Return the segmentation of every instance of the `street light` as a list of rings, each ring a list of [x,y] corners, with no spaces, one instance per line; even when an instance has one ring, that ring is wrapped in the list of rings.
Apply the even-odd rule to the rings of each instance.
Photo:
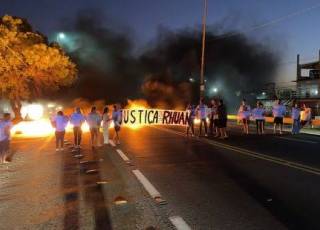
[[[60,31],[57,35],[57,42],[59,43],[66,38],[66,37],[65,33],[61,32]]]
[[[218,88],[214,87],[213,89],[212,87],[212,90],[215,94],[216,93],[218,92]]]

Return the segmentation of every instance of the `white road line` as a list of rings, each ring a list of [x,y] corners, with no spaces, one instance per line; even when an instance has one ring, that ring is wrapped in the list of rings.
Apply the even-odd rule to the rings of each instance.
[[[191,227],[179,216],[171,216],[173,217],[169,217],[169,219],[174,226],[175,226],[177,230],[191,230]]]
[[[196,141],[197,141],[218,147],[226,149],[246,155],[260,159],[272,162],[277,164],[296,169],[313,174],[320,176],[320,168],[317,168],[302,164],[296,162],[288,161],[284,159],[263,154],[245,149],[241,148],[235,146],[222,143],[217,141],[206,139],[196,138],[198,139],[192,139]],[[153,128],[178,135],[185,137],[187,136],[184,133],[163,128],[153,127]]]
[[[156,189],[150,182],[140,171],[141,170],[132,170],[133,174],[136,176],[139,181],[144,187],[146,190],[154,200],[156,198],[161,196],[160,194]]]
[[[120,156],[125,162],[129,162],[130,161],[128,157],[119,149],[116,150]]]
[[[113,147],[115,147],[116,146],[113,140],[109,140],[110,145]]]
[[[318,142],[308,140],[300,139],[285,137],[278,137],[278,138],[287,140],[300,142],[313,144],[317,144]]]

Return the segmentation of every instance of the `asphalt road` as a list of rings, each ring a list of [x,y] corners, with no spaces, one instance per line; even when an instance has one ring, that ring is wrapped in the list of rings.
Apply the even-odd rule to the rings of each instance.
[[[188,138],[183,135],[184,129],[180,127],[165,127],[155,126],[134,130],[123,128],[121,132],[121,145],[115,147],[109,146],[93,150],[89,146],[88,134],[85,136],[81,153],[84,157],[79,160],[74,157],[77,153],[69,150],[59,153],[54,152],[53,138],[27,139],[13,139],[13,152],[12,163],[0,166],[0,229],[149,229],[174,229],[186,223],[191,229],[233,230],[242,229],[320,229],[317,217],[320,211],[320,187],[319,183],[320,167],[319,147],[320,137],[307,135],[290,136],[290,135],[277,136],[270,134],[264,136],[252,135],[243,135],[239,127],[230,127],[230,138],[226,140],[207,138]],[[157,203],[152,196],[152,191],[166,201],[164,205]],[[136,176],[133,170],[137,170],[147,179],[147,183]],[[87,174],[85,170],[97,169],[97,173]],[[118,198],[127,202],[121,205],[115,203]],[[96,185],[100,181],[106,181],[104,185]],[[71,135],[66,138],[71,140]]]
[[[159,191],[168,202],[168,206],[175,214],[180,216],[194,229],[320,229],[318,218],[320,207],[320,187],[319,183],[320,169],[320,159],[319,155],[320,137],[307,135],[292,136],[288,135],[278,136],[269,133],[265,136],[251,135],[243,135],[239,127],[230,127],[230,139],[221,141],[210,138],[186,138],[183,134],[183,129],[179,127],[156,127],[154,128],[145,128],[137,131],[125,130],[122,134],[123,143],[121,147]]]

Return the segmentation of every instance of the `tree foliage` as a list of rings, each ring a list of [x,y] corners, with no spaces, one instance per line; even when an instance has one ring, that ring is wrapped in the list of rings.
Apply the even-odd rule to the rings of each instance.
[[[22,100],[32,100],[46,93],[55,91],[62,87],[70,86],[76,79],[77,75],[77,67],[56,43],[49,44],[45,36],[38,32],[34,32],[31,26],[26,20],[19,18],[6,15],[0,19],[0,97],[10,100],[12,105],[19,107]]]

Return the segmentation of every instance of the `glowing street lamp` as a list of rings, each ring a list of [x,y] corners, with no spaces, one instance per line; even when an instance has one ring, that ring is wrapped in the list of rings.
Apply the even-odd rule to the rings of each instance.
[[[57,35],[57,42],[62,42],[65,38],[66,40],[66,34],[62,32],[59,32]]]
[[[212,92],[215,93],[219,92],[218,91],[218,88],[214,87],[213,89],[212,87]]]

